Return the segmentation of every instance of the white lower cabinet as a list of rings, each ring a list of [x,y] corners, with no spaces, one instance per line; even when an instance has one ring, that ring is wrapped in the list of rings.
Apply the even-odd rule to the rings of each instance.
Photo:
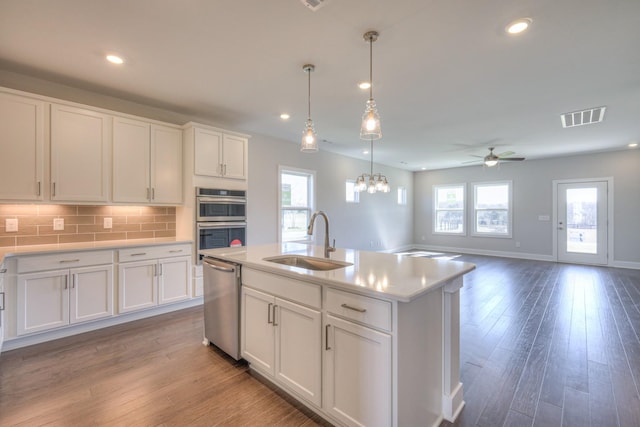
[[[22,335],[101,318],[113,316],[113,265],[108,265],[95,266],[21,274],[17,276],[17,334]]]
[[[190,291],[191,279],[191,256],[186,254],[190,253],[190,245],[177,245],[173,246],[147,247],[125,249],[119,250],[118,281],[118,307],[119,313],[129,312],[189,299],[191,295]]]
[[[321,315],[320,311],[243,286],[242,299],[242,319],[241,344],[243,357],[262,373],[301,397],[319,407],[321,406]]]
[[[332,416],[349,426],[392,426],[392,348],[390,335],[335,317],[325,313],[325,341],[323,387],[324,409]]]

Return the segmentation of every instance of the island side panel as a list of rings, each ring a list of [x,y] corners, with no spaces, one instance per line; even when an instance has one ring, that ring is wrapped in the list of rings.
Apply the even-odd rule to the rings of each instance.
[[[454,422],[465,404],[464,400],[463,385],[460,381],[460,307],[459,300],[460,294],[459,290],[463,287],[463,277],[461,276],[451,280],[445,284],[443,288],[444,298],[443,302],[444,308],[443,361],[443,413],[444,417],[447,421]]]
[[[443,374],[443,289],[437,288],[407,303],[398,302],[397,353],[397,365],[398,377],[397,381],[398,397],[397,402],[398,412],[397,416],[398,426],[429,426],[438,427],[442,420]]]

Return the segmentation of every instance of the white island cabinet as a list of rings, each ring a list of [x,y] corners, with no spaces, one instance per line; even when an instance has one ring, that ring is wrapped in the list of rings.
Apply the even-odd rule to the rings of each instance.
[[[241,328],[242,355],[253,369],[332,423],[339,426],[439,426],[443,419],[453,422],[464,406],[463,389],[459,376],[459,290],[463,285],[462,276],[476,267],[472,264],[405,257],[389,254],[340,249],[331,254],[331,258],[341,263],[336,269],[321,271],[270,262],[265,259],[286,254],[322,258],[324,248],[287,243],[206,250],[202,252],[207,256],[241,264],[242,287]]]

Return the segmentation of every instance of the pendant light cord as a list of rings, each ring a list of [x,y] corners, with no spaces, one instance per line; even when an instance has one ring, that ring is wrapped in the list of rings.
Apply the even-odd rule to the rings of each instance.
[[[370,99],[373,99],[372,92],[373,83],[372,78],[372,50],[373,36],[371,36],[369,37],[370,47],[370,82],[369,80],[370,86]]]
[[[370,142],[371,146],[370,151],[370,156],[371,160],[370,165],[370,174],[371,180],[373,177],[373,140],[371,137]]]
[[[308,75],[308,120],[312,119],[311,118],[311,113],[310,115],[311,107],[311,102],[310,98],[311,94],[311,85],[310,81],[311,79],[310,74],[311,76],[311,69],[310,69],[307,71]]]

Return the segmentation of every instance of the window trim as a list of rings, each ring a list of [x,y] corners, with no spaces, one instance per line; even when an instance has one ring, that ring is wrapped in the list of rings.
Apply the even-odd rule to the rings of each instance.
[[[278,167],[278,180],[277,219],[277,228],[278,242],[283,244],[282,227],[282,215],[283,211],[282,200],[282,174],[287,173],[295,175],[301,175],[310,176],[311,178],[308,189],[309,207],[305,208],[297,208],[297,210],[305,209],[309,211],[309,218],[315,210],[316,200],[316,171],[280,165]],[[314,243],[313,236],[305,236],[305,239],[295,240],[290,240],[285,242],[293,242],[310,244]]]
[[[512,180],[503,180],[499,181],[475,182],[471,184],[473,187],[473,223],[472,236],[477,237],[504,238],[508,239],[513,237],[513,184]],[[477,188],[480,186],[493,186],[506,185],[508,186],[508,205],[507,212],[508,224],[507,229],[509,231],[505,234],[494,233],[478,232],[477,227],[477,211],[480,210],[476,208],[477,200]],[[483,211],[487,209],[479,209]],[[490,210],[496,210],[495,208]]]
[[[467,231],[467,183],[455,183],[451,184],[433,185],[432,189],[433,193],[432,212],[433,217],[432,226],[432,234],[447,236],[467,236],[468,232]],[[437,211],[452,210],[454,209],[437,209],[437,190],[447,188],[456,188],[461,187],[463,192],[462,221],[462,232],[448,232],[438,231],[436,226],[437,218]]]
[[[398,186],[397,189],[396,193],[397,197],[396,196],[397,201],[397,205],[402,206],[407,206],[408,202],[408,195],[407,188],[404,186]],[[400,194],[402,191],[402,199],[400,198]]]

